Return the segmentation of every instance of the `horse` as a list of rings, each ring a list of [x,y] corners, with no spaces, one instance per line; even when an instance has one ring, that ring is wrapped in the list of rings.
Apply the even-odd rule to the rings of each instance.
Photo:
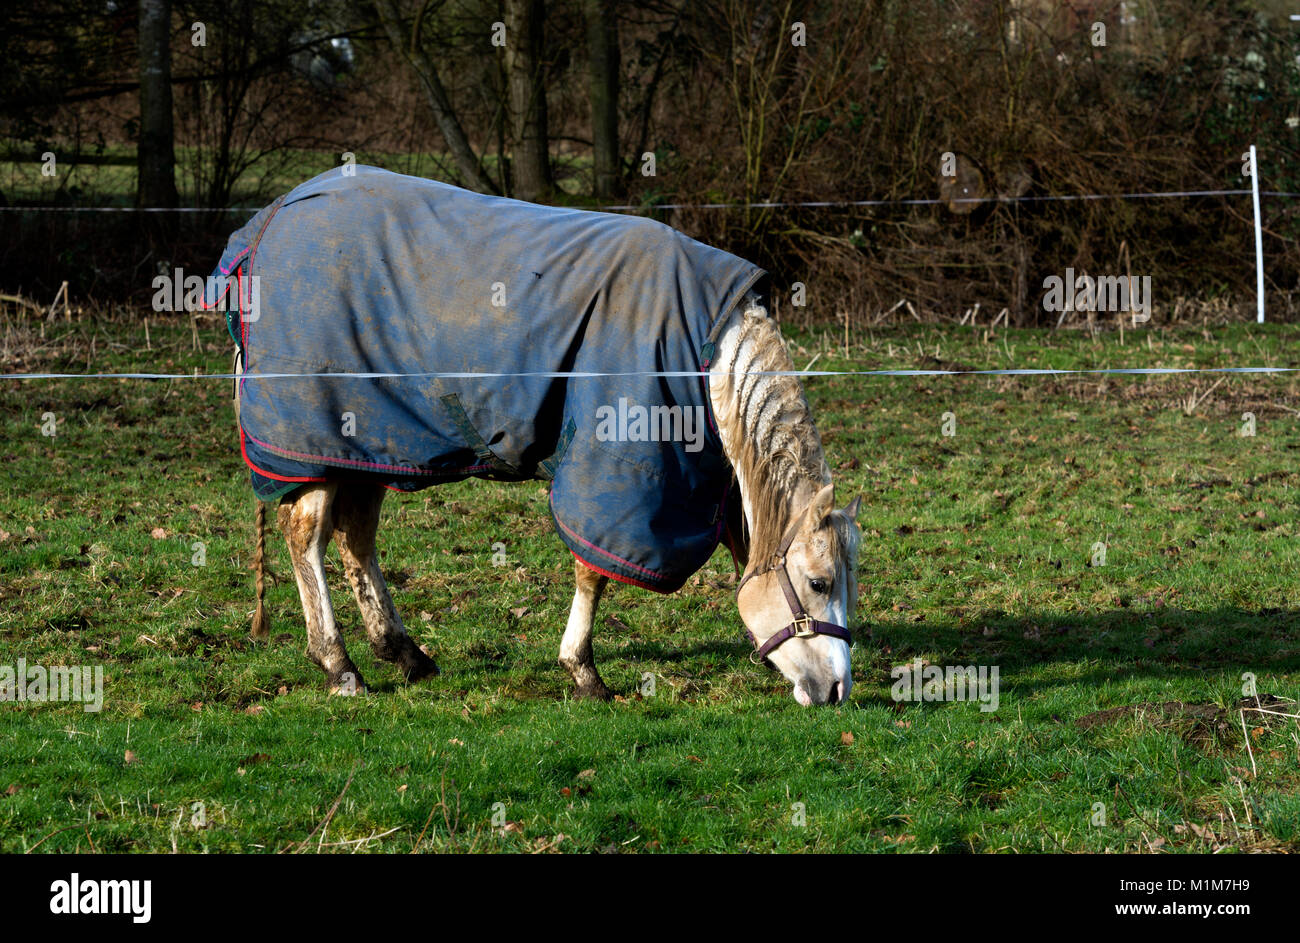
[[[275,498],[305,616],[309,658],[323,670],[331,693],[350,694],[367,690],[334,619],[324,569],[326,547],[336,541],[375,657],[395,664],[409,683],[438,674],[436,662],[409,635],[389,593],[375,553],[381,506],[389,490],[405,491],[469,477],[548,481],[557,534],[574,555],[575,591],[557,656],[580,698],[611,698],[595,664],[591,634],[602,595],[610,579],[662,592],[676,591],[724,542],[741,571],[735,603],[758,660],[781,671],[800,705],[843,703],[852,691],[849,626],[856,606],[859,498],[837,510],[832,477],[809,405],[764,295],[766,272],[654,221],[612,214],[536,206],[364,167],[320,175],[264,209],[231,238],[217,272],[218,294],[236,286],[239,302],[227,316],[236,347],[235,412],[241,447],[258,498],[254,638],[270,635],[264,604],[266,509]]]

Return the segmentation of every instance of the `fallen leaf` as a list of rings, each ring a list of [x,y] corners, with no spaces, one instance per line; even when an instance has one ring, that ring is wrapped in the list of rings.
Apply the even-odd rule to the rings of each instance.
[[[560,794],[565,797],[569,797],[571,794],[571,790],[568,786],[560,788]]]
[[[250,715],[256,715],[264,712],[265,708],[263,704],[256,704],[248,706],[244,711],[245,714]]]
[[[286,685],[281,685],[277,690],[277,694],[280,696],[284,696],[288,694],[288,689]]]
[[[204,702],[200,701],[191,705],[191,710],[196,712],[200,712],[204,706]]]
[[[588,780],[594,778],[597,772],[593,769],[586,769],[579,772],[577,775],[577,780]]]
[[[854,744],[854,735],[850,732],[846,731],[841,733],[841,743],[846,746]]]
[[[135,753],[129,749],[125,751],[124,762],[129,765],[139,762],[139,759]]]
[[[619,633],[631,633],[629,626],[617,617],[613,615],[605,616],[604,624]]]
[[[5,794],[8,796],[14,795],[20,790],[21,786],[17,784],[12,784],[7,787]]]
[[[511,608],[510,613],[515,619],[521,619],[530,612],[527,607]]]
[[[448,740],[449,744],[460,746],[464,746],[464,742],[457,738],[452,738]]]
[[[397,793],[404,793],[408,788],[408,784],[401,784],[397,789]]]
[[[906,729],[912,727],[911,721],[899,720],[895,722],[895,726]]]
[[[692,754],[687,756],[686,759],[691,762],[700,763],[704,762],[701,758],[697,756]]]
[[[156,540],[161,539],[165,539],[167,536],[165,529],[161,527],[156,527],[151,530],[151,537]]]

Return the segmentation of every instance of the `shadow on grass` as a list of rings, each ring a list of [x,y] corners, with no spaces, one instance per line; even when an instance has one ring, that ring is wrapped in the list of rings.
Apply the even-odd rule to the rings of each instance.
[[[738,656],[744,658],[750,647],[738,636],[733,640],[717,640],[693,642],[671,640],[663,642],[638,640],[619,646],[614,650],[605,654],[606,658],[673,664],[710,656],[721,659],[730,659]],[[617,639],[611,634],[607,640],[611,643],[616,643]]]
[[[906,621],[906,616],[856,627],[853,670],[856,683],[853,701],[861,706],[889,704],[890,668],[921,657],[938,666],[999,666],[1002,691],[1026,695],[1079,685],[1101,685],[1121,679],[1176,680],[1197,672],[1217,674],[1214,682],[1249,671],[1260,677],[1260,691],[1286,695],[1291,691],[1268,691],[1267,675],[1300,672],[1300,611],[1269,609],[1255,612],[1229,607],[1205,611],[1160,607],[1148,610],[1117,610],[1084,615],[1047,611],[1014,616],[991,610],[956,621]],[[752,648],[740,633],[693,640],[683,632],[665,639],[627,638],[607,627],[598,627],[595,638],[597,665],[609,670],[670,668],[703,681],[714,673],[747,667]],[[561,700],[570,689],[569,678],[550,653],[477,643],[465,652],[438,652],[444,683],[471,689],[491,679],[512,697]],[[391,694],[407,686],[389,665],[376,664],[363,669],[372,694]],[[1083,668],[1048,676],[1037,670],[1057,663]],[[780,676],[755,665],[757,687]],[[298,640],[296,635],[283,633],[273,638],[275,646]],[[361,650],[365,643],[349,637],[349,646]]]
[[[1276,674],[1300,671],[1300,612],[1271,609],[1253,612],[1230,607],[1201,611],[1164,607],[1146,611],[1119,610],[1087,615],[1044,612],[1012,617],[995,611],[968,618],[959,625],[928,622],[879,622],[859,630],[855,662],[870,684],[874,672],[924,656],[934,664],[1000,666],[1000,683],[1010,690],[1028,693],[1084,683],[1100,684],[1122,678],[1174,679],[1195,672]],[[1084,672],[1052,678],[1017,679],[1033,669],[1058,663],[1089,666]]]
[[[1053,663],[1096,663],[1162,676],[1190,669],[1215,670],[1230,668],[1257,671],[1292,672],[1300,669],[1300,612],[1272,609],[1255,612],[1234,608],[1199,611],[1163,607],[1147,611],[1118,610],[1088,615],[1045,612],[1014,616],[998,611],[983,612],[960,623],[884,621],[858,626],[854,632],[856,665],[903,664],[920,655],[947,663],[999,665],[1005,673]],[[727,660],[747,657],[751,648],[738,631],[734,638],[703,641],[641,640],[620,644],[616,633],[597,631],[598,657],[673,664],[711,656]]]

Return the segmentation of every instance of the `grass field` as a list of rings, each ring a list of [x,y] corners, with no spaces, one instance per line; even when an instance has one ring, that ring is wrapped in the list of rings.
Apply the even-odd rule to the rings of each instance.
[[[334,606],[371,695],[332,699],[306,656],[301,611],[281,540],[272,539],[271,644],[249,642],[253,501],[235,445],[228,381],[0,381],[0,664],[103,666],[103,711],[56,703],[0,703],[0,852],[43,851],[970,851],[1300,851],[1300,730],[1294,717],[1300,686],[1297,377],[1208,376],[828,378],[807,381],[841,499],[865,495],[854,695],[842,708],[801,709],[782,678],[748,662],[723,551],[677,596],[612,588],[598,618],[595,652],[616,702],[574,702],[555,656],[571,593],[570,558],[550,531],[543,485],[464,482],[389,500],[381,533],[385,569],[409,629],[436,654],[442,676],[410,687],[371,656],[333,550]],[[1291,325],[1126,333],[1125,337],[916,327],[855,336],[846,358],[839,333],[793,336],[796,364],[828,369],[1263,365],[1298,366],[1300,328]],[[152,325],[149,351],[140,328],[108,323],[47,325],[44,340],[10,313],[4,328],[4,372],[97,369],[219,373],[230,367],[223,326],[208,321],[195,352],[188,325]],[[999,665],[1000,706],[990,713],[969,702],[895,703],[890,668],[917,658],[939,665]],[[1254,674],[1266,713],[1240,709],[1244,673]],[[492,565],[496,542],[504,544],[507,566]],[[648,671],[656,693],[637,694]],[[50,412],[58,435],[41,434]]]

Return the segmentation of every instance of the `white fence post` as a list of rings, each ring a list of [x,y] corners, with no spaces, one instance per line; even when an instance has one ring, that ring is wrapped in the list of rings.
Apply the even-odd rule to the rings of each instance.
[[[1254,219],[1256,266],[1257,306],[1257,323],[1265,323],[1264,274],[1262,248],[1262,238],[1259,187],[1259,167],[1256,154],[1256,146],[1252,144],[1249,151],[1250,157]]]

